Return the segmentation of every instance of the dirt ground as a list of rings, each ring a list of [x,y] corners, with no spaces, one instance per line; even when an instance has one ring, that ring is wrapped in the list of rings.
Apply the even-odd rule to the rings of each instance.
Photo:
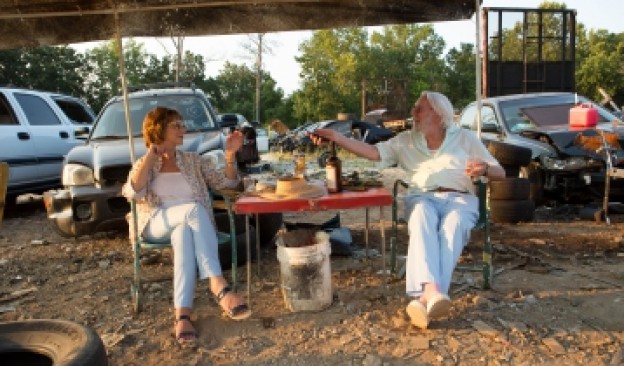
[[[534,222],[513,225],[493,224],[492,233],[496,279],[491,290],[482,290],[481,263],[482,233],[475,231],[455,273],[451,293],[453,307],[448,318],[433,322],[428,330],[420,330],[410,325],[404,310],[409,300],[404,296],[405,280],[388,277],[387,287],[382,281],[380,256],[368,260],[331,256],[333,303],[322,311],[293,313],[286,309],[280,286],[280,271],[274,247],[264,248],[261,264],[253,263],[251,303],[254,314],[250,320],[237,322],[224,318],[202,282],[197,287],[194,320],[200,339],[197,349],[181,349],[170,335],[173,327],[171,272],[171,254],[166,252],[156,264],[142,266],[144,309],[139,315],[133,312],[130,287],[133,276],[132,253],[126,233],[105,233],[73,240],[59,237],[48,223],[40,200],[33,199],[6,213],[0,231],[0,320],[36,319],[66,319],[93,327],[104,341],[110,365],[520,365],[554,364],[559,365],[619,365],[624,363],[624,218],[611,215],[612,225],[580,220],[575,207],[539,208]],[[341,211],[342,225],[349,228],[357,245],[364,248],[364,210]],[[370,247],[380,250],[378,210],[371,210]],[[291,221],[324,220],[334,213],[294,214],[286,218]],[[399,252],[405,253],[406,227],[399,225]],[[384,211],[387,245],[390,237],[390,207]],[[240,290],[246,289],[244,266],[239,268]],[[388,187],[394,179],[393,171],[383,171],[384,181]]]

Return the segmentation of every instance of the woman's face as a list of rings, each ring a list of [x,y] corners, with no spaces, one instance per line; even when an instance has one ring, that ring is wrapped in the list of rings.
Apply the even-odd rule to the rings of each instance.
[[[164,139],[163,143],[166,144],[168,143],[174,145],[181,145],[183,142],[184,135],[186,131],[186,128],[182,120],[178,118],[168,122],[165,129],[164,134]]]

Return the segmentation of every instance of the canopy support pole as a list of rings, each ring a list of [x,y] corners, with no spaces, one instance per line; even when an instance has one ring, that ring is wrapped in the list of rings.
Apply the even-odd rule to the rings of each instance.
[[[475,0],[475,21],[476,25],[475,58],[475,69],[476,80],[475,84],[477,112],[476,116],[477,118],[477,134],[480,139],[481,135],[482,121],[481,108],[482,108],[481,101],[482,92],[481,89],[481,81],[482,77],[481,58],[480,21],[481,12],[480,5],[480,0]]]

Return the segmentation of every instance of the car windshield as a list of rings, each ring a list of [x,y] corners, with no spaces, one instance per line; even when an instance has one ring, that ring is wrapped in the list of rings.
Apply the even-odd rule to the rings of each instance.
[[[205,102],[197,96],[181,95],[167,95],[169,96],[157,95],[130,99],[129,104],[130,113],[133,127],[133,136],[142,136],[142,125],[145,115],[154,108],[161,106],[172,108],[181,113],[183,120],[188,132],[193,132],[217,128],[217,124],[213,119]],[[128,137],[126,126],[124,107],[122,100],[117,100],[104,108],[94,128],[90,139]]]
[[[575,104],[575,98],[573,94],[560,96],[544,96],[528,98],[522,98],[500,102],[500,109],[504,120],[509,130],[515,132],[537,127],[543,127],[567,125],[569,121],[569,116],[570,110]],[[579,97],[578,102],[590,104],[598,110],[598,123],[612,122],[618,118],[602,107],[583,97]]]

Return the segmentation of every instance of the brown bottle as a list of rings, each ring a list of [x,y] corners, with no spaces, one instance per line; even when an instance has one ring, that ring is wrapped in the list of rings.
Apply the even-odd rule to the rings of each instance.
[[[342,192],[342,184],[341,179],[342,175],[341,168],[341,160],[337,157],[335,143],[331,141],[331,156],[327,159],[326,164],[326,177],[328,192],[333,193]]]

